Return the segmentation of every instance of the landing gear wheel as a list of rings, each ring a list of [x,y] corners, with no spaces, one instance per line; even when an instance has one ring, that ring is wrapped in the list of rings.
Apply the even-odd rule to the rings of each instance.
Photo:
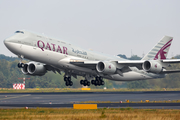
[[[21,67],[23,68],[24,67],[24,63],[21,63]]]
[[[93,80],[91,80],[91,84],[94,84],[96,82]]]
[[[18,68],[23,68],[24,67],[24,63],[18,63]]]
[[[66,86],[69,86],[69,81],[66,81],[65,85],[66,83]]]
[[[96,77],[96,80],[99,80],[99,77]]]
[[[99,80],[99,85],[102,85],[102,80]]]
[[[95,85],[99,85],[99,81],[97,80],[95,80]]]
[[[104,78],[100,76],[99,79],[100,80],[102,81],[103,79]]]
[[[73,82],[71,80],[69,84],[71,87],[73,84]]]
[[[104,85],[103,77],[99,76],[101,77],[96,76],[94,81],[93,79],[92,81],[90,82],[96,86],[98,85],[99,86]]]
[[[64,77],[64,81],[67,81],[68,80],[67,77]]]
[[[85,87],[88,83],[88,81],[86,80],[84,80],[84,85]]]
[[[64,77],[65,85],[68,86],[72,86],[73,84],[72,80],[71,82],[71,77]]]
[[[88,86],[90,86],[90,82],[88,80],[87,85]]]
[[[82,81],[81,79],[80,84],[83,85],[84,83],[83,79]]]
[[[21,63],[18,63],[17,67],[18,65],[18,68],[21,68]]]
[[[68,80],[71,81],[71,77],[67,77]]]
[[[104,81],[102,81],[101,85],[104,85]]]

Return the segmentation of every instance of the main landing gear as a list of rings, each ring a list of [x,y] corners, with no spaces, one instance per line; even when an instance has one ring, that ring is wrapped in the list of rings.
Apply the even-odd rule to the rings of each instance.
[[[73,84],[72,80],[71,82],[71,77],[64,77],[65,85],[68,86],[72,86]]]
[[[91,81],[91,84],[94,84],[95,86],[99,85],[97,86],[104,85],[104,82],[102,77],[96,77],[96,79]]]
[[[87,80],[82,80],[81,79],[80,84],[86,86],[90,86],[90,82]]]
[[[102,77],[96,77],[96,79],[95,80],[91,80],[91,84],[95,85],[96,86],[104,85],[104,82]],[[90,82],[87,80],[81,80],[80,83],[81,85],[86,86],[90,86]]]

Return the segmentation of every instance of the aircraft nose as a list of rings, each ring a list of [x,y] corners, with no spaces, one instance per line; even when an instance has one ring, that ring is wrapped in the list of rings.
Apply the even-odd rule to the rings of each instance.
[[[8,46],[8,41],[10,41],[8,38],[4,40],[4,43],[7,48]]]
[[[7,44],[7,40],[5,38],[4,41],[3,41],[5,45]]]
[[[5,47],[15,54],[18,53],[18,49],[16,49],[20,47],[19,46],[17,47],[16,43],[13,41],[16,40],[12,37],[8,37],[10,38],[4,39],[3,43],[4,41],[4,45],[7,46]]]
[[[10,45],[13,40],[11,37],[4,40],[4,44],[8,49],[10,46],[12,45]]]

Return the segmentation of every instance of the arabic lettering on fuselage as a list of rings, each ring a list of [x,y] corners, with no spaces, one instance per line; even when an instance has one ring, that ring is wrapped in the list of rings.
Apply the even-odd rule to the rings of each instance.
[[[77,54],[87,55],[87,52],[76,50],[75,51],[72,47],[72,52],[76,53]]]
[[[40,39],[38,42],[37,40],[37,45],[43,52],[45,48],[47,51],[49,49],[51,51],[60,52],[58,53],[67,54],[68,56],[67,49],[68,51],[67,47],[63,46],[62,49],[63,47],[63,51],[60,46],[52,43],[51,44],[47,42],[46,44],[42,41]],[[52,48],[52,49],[51,50],[51,48]]]

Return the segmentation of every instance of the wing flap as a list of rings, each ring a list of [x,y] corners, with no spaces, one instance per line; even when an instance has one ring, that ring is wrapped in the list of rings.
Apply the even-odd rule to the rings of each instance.
[[[144,62],[144,60],[133,60],[129,61],[118,61],[118,64],[130,67],[137,67],[138,69],[142,69],[142,65]]]
[[[144,59],[143,61],[141,60],[132,60],[130,61],[118,61],[119,64],[133,64],[131,65],[136,64],[140,64],[144,63]]]
[[[52,66],[48,65],[44,65],[46,69],[46,70],[54,72],[56,74],[57,71],[60,75],[61,73],[62,72],[58,69]]]
[[[76,59],[72,59],[71,58],[70,63],[81,67],[84,67],[92,69],[96,69],[96,66],[99,61],[95,61],[83,60],[76,60],[78,59],[74,60]]]

